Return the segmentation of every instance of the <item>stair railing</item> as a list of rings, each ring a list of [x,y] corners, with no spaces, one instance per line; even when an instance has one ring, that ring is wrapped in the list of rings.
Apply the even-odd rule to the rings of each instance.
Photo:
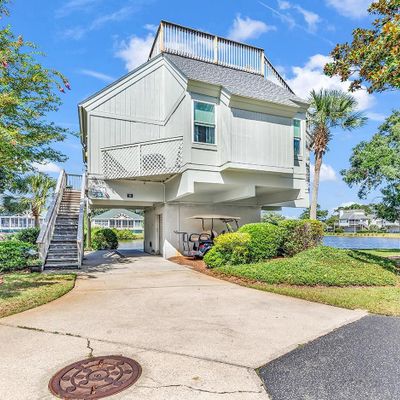
[[[80,205],[79,210],[78,226],[77,237],[77,241],[78,263],[78,268],[80,268],[82,264],[84,253],[84,215],[86,207],[86,196],[87,180],[86,173],[82,174],[81,183]]]
[[[61,170],[57,181],[56,188],[54,192],[52,200],[50,204],[45,218],[41,226],[40,232],[36,243],[37,243],[39,252],[39,256],[42,261],[42,271],[44,266],[53,233],[58,212],[63,195],[64,190],[66,186],[67,177],[65,171]]]

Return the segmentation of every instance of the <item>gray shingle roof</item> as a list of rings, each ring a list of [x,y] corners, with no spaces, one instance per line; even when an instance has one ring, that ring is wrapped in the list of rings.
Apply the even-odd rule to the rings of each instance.
[[[144,220],[143,216],[137,214],[131,211],[124,209],[111,209],[107,211],[92,218],[95,219],[112,219],[116,217],[121,214],[124,214],[129,217],[135,220]]]
[[[362,210],[350,210],[346,211],[343,211],[342,216],[341,214],[340,219],[349,219],[353,220],[370,219],[371,217],[365,214],[366,213]]]
[[[224,87],[229,92],[235,95],[281,104],[292,106],[296,106],[296,102],[306,103],[306,101],[294,95],[285,89],[259,75],[222,66],[176,55],[164,53],[163,56],[174,65],[189,79],[208,83]]]

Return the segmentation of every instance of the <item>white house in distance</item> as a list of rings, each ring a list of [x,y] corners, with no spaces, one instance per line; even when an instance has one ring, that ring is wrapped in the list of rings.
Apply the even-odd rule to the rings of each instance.
[[[145,251],[169,257],[181,248],[180,237],[175,231],[200,232],[200,223],[188,218],[200,214],[216,214],[240,217],[240,224],[259,221],[261,210],[308,206],[308,155],[305,118],[308,105],[306,101],[296,96],[264,55],[265,50],[163,21],[159,27],[147,62],[79,104],[79,113],[81,136],[87,169],[89,203],[91,208],[144,208],[145,221]]]
[[[35,220],[32,215],[27,213],[28,214],[10,215],[0,215],[0,232],[6,233],[11,232],[15,232],[27,228],[31,228],[35,226]],[[40,219],[40,223],[44,222],[42,216]]]
[[[400,232],[400,221],[390,222],[372,215],[369,215],[362,209],[344,210],[340,209],[339,212],[339,221],[338,226],[346,232],[353,232],[364,231],[369,230],[371,226],[377,227],[378,229],[382,229],[390,233],[395,233]]]
[[[133,212],[129,210],[121,209],[110,209],[92,218],[92,226],[101,227],[113,228],[118,229],[126,229],[130,230],[135,233],[143,234],[143,222],[144,218],[140,215]]]

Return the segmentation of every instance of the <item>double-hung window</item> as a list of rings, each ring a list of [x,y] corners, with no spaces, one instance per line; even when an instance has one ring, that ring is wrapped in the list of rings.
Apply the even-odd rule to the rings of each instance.
[[[215,144],[215,106],[214,104],[197,101],[194,101],[194,136],[193,140],[198,143]]]
[[[293,125],[294,143],[293,141],[294,147],[294,157],[297,158],[301,155],[301,121],[297,119],[293,119]]]

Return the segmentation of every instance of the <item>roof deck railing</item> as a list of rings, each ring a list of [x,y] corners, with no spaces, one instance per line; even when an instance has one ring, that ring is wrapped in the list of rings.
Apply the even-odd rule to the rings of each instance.
[[[163,52],[179,55],[244,71],[261,75],[283,87],[293,93],[284,80],[265,56],[263,49],[234,41],[190,28],[164,21],[161,21],[153,44],[150,52],[149,59],[154,57]]]

